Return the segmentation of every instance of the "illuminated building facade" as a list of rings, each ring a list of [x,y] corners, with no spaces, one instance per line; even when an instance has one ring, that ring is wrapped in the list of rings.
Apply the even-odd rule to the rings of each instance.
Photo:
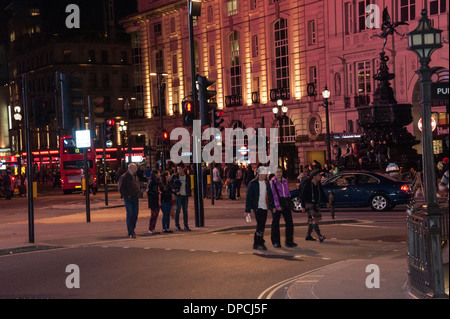
[[[369,104],[377,82],[372,78],[378,67],[378,57],[383,41],[373,36],[380,30],[367,28],[366,21],[370,14],[365,11],[368,4],[377,4],[382,10],[386,5],[394,21],[406,20],[411,24],[400,31],[407,32],[415,28],[423,6],[422,1],[380,1],[358,0],[327,1],[268,0],[205,0],[202,4],[201,16],[194,21],[195,55],[195,67],[196,73],[216,80],[217,106],[224,109],[225,127],[236,128],[279,127],[271,110],[279,98],[288,108],[287,117],[283,122],[283,158],[289,176],[295,177],[301,167],[311,163],[315,159],[324,164],[326,156],[325,113],[321,92],[327,87],[331,92],[330,103],[330,129],[335,141],[343,146],[346,141],[354,141],[360,132],[357,107]],[[158,1],[138,0],[138,14],[128,17],[120,22],[132,38],[135,89],[138,106],[145,111],[145,119],[134,121],[134,132],[149,136],[149,144],[154,151],[158,150],[159,124],[157,77],[150,73],[167,73],[163,84],[164,127],[167,131],[182,126],[181,102],[190,92],[191,83],[187,1]],[[406,50],[406,38],[390,37],[386,48],[392,58],[389,62],[390,71],[397,74],[393,84],[399,103],[413,103],[415,117],[419,112],[418,102],[413,99],[418,93],[417,76],[413,71],[418,68],[416,56]],[[427,5],[436,27],[444,31],[443,38],[448,40],[448,9],[443,1],[428,1]],[[439,76],[448,81],[448,42],[433,56],[432,65],[441,67]],[[441,114],[446,105],[440,105],[436,112]],[[448,123],[448,116],[441,121]]]

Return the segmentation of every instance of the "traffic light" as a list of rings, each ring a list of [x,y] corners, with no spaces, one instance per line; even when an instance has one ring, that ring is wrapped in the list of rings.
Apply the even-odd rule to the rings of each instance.
[[[185,99],[182,103],[182,110],[183,126],[193,126],[194,113],[193,106],[193,102],[191,101],[185,101]]]
[[[35,128],[43,128],[48,125],[50,124],[50,105],[46,102],[41,99],[37,98],[33,100],[33,123]]]
[[[74,119],[78,113],[79,114],[83,112],[84,105],[83,100],[82,81],[80,77],[75,77],[67,74],[61,73],[61,89],[62,111],[62,123],[64,129],[71,129],[74,125]]]
[[[221,131],[225,130],[224,129],[224,127],[220,126],[224,121],[223,117],[224,111],[220,109],[215,108],[212,110],[213,114],[213,126],[214,128],[218,128]]]
[[[170,136],[168,132],[169,131],[163,130],[161,133],[161,140],[163,145],[168,145],[170,140]]]
[[[199,102],[200,110],[201,124],[202,126],[207,125],[211,125],[211,110],[216,109],[217,107],[217,103],[213,103],[214,98],[217,93],[215,90],[208,90],[208,86],[209,87],[215,84],[215,80],[208,79],[204,76],[198,76],[199,90]]]
[[[114,141],[115,133],[115,120],[113,119],[107,119],[105,123],[105,139],[106,141],[111,140],[109,141]]]

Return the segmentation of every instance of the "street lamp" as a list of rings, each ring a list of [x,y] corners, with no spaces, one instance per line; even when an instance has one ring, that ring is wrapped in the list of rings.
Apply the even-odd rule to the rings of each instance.
[[[432,285],[434,297],[446,297],[444,286],[441,251],[441,214],[437,204],[436,193],[437,192],[434,168],[433,139],[431,125],[431,76],[433,71],[429,66],[431,54],[436,50],[442,47],[441,40],[441,35],[442,31],[433,28],[430,21],[427,16],[427,9],[420,12],[422,16],[416,29],[408,33],[408,45],[407,50],[415,52],[418,56],[420,65],[420,69],[415,71],[419,77],[420,82],[422,121],[422,156],[424,196],[424,203],[423,208],[426,213],[425,217],[429,226],[429,232],[431,248],[431,258],[430,262],[432,277]]]
[[[125,125],[125,121],[123,120],[122,119],[119,123],[119,130],[121,138],[122,151],[124,152],[124,165],[126,168],[126,160],[124,144],[125,144],[125,132],[127,132],[127,125]]]
[[[284,163],[283,146],[284,138],[283,121],[286,117],[287,119],[286,113],[288,112],[288,108],[287,106],[283,104],[283,100],[279,99],[278,99],[275,106],[274,106],[272,110],[274,114],[274,116],[279,122],[280,147],[280,161],[281,161],[280,165],[284,168],[285,168]]]
[[[14,109],[14,120],[16,121],[17,127],[17,146],[18,154],[17,158],[18,164],[18,175],[20,179],[21,173],[21,148],[22,150],[21,143],[21,132],[20,127],[22,119],[21,111],[21,107],[19,106],[15,106]]]
[[[332,104],[327,100],[330,98],[331,92],[327,89],[326,85],[325,88],[322,94],[324,101],[323,106],[325,107],[326,115],[326,133],[327,153],[327,160],[328,166],[330,169],[331,165],[331,147],[330,134],[329,113],[329,104]]]

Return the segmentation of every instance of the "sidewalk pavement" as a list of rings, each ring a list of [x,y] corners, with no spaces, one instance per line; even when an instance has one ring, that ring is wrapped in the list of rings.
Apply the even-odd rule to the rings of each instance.
[[[416,298],[410,291],[407,284],[408,274],[408,263],[405,251],[401,251],[368,260],[364,259],[348,259],[319,268],[286,280],[271,288],[272,292],[282,288],[286,290],[288,298],[295,299],[409,299]],[[103,195],[99,193],[96,201],[91,204],[91,223],[86,223],[85,203],[80,199],[80,204],[64,205],[56,205],[51,209],[62,210],[74,210],[73,214],[55,217],[35,217],[35,243],[28,243],[28,222],[25,216],[23,221],[6,224],[0,224],[0,255],[10,254],[45,249],[50,249],[63,246],[73,246],[113,241],[126,240],[125,213],[123,202],[117,193],[111,193],[108,208],[99,198]],[[192,234],[255,228],[254,221],[250,224],[245,221],[242,201],[230,201],[226,200],[216,201],[216,205],[212,207],[210,199],[204,199],[205,217],[205,227],[192,227]],[[144,197],[140,202],[140,209],[137,235],[145,236],[148,226],[142,220],[148,221],[151,212],[147,207],[147,201]],[[333,220],[328,216],[324,216],[323,224],[358,222],[355,220],[337,218]],[[305,226],[306,224],[302,214],[294,214],[294,222],[296,226]],[[377,281],[373,277],[379,269],[379,289],[376,285]],[[446,287],[448,295],[448,263],[446,272]],[[193,199],[189,204],[189,211],[193,212]],[[190,222],[194,223],[195,217],[190,213]],[[368,269],[368,265],[376,265]]]

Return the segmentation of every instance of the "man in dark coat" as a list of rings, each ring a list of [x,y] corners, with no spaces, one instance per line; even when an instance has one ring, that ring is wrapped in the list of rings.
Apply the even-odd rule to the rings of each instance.
[[[119,183],[119,191],[124,199],[125,206],[126,210],[126,219],[128,234],[129,238],[136,238],[135,229],[138,217],[139,209],[140,183],[138,178],[136,174],[137,170],[136,164],[132,163],[128,165],[128,171],[120,176]]]
[[[268,181],[267,180],[267,175],[264,171],[260,171],[256,178],[250,181],[248,185],[247,190],[245,213],[248,216],[253,209],[257,224],[254,236],[254,241],[253,248],[255,249],[266,250],[263,237],[267,218],[267,211],[274,208],[272,191]]]

